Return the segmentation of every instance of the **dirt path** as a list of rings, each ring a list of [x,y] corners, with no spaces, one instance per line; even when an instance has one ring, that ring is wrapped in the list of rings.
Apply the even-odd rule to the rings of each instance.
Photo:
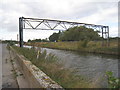
[[[3,44],[2,47],[2,88],[18,88],[17,79],[16,81],[15,73],[13,69],[11,61],[9,52],[6,47],[6,44]],[[1,59],[0,58],[0,60],[1,60]]]

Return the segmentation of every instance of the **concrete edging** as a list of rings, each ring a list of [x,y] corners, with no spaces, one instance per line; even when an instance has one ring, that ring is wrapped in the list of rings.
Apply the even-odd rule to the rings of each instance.
[[[19,63],[20,69],[23,73],[23,74],[26,79],[27,80],[28,80],[29,89],[30,88],[59,88],[63,89],[59,84],[54,81],[42,71],[37,67],[34,65],[22,55],[18,54],[11,46],[12,54],[15,56],[15,60],[16,58],[18,65]]]

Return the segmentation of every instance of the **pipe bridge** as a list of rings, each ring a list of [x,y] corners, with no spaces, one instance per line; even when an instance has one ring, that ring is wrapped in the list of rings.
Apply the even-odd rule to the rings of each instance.
[[[30,18],[20,17],[19,20],[19,35],[20,47],[23,47],[23,29],[28,29],[28,30],[32,29],[37,30],[66,30],[72,27],[79,26],[85,26],[85,27],[94,29],[94,30],[99,32],[101,34],[102,38],[107,39],[107,43],[109,40],[109,26],[98,25],[85,23],[74,22],[66,21],[58,20],[44,19],[34,18]]]

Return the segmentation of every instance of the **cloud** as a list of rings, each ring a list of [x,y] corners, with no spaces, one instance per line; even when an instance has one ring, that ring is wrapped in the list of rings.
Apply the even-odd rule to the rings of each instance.
[[[118,16],[117,5],[117,1],[119,0],[110,0],[105,2],[90,0],[86,0],[83,2],[80,1],[82,0],[33,0],[26,1],[24,0],[2,0],[0,3],[2,3],[0,9],[0,21],[2,26],[0,28],[0,32],[5,32],[4,34],[0,35],[0,38],[4,37],[7,39],[11,39],[8,37],[7,38],[7,34],[12,34],[8,36],[14,36],[11,38],[16,39],[16,34],[18,34],[18,18],[22,16],[27,17],[33,17],[42,18],[55,19],[64,20],[81,22],[88,23],[101,24],[110,26],[110,28],[111,32],[109,33],[114,32],[117,28]],[[43,32],[39,31],[45,35],[40,35],[40,38],[45,38],[54,32],[46,33]],[[32,31],[28,31],[30,32],[29,36],[25,36],[31,38],[33,37]],[[36,38],[39,38],[39,34],[38,36],[37,33],[33,33],[36,34]],[[109,35],[113,36],[115,35],[111,34]],[[116,28],[116,29],[113,29],[113,27]],[[6,36],[5,34],[6,32]]]
[[[101,10],[93,14],[87,16],[80,19],[80,21],[88,23],[94,23],[99,24],[100,22],[104,22],[108,21],[113,22],[117,22],[118,18],[117,20],[117,14],[118,16],[117,11],[117,7],[112,7],[114,8],[109,8]]]
[[[118,27],[111,27],[110,34],[110,36],[114,37],[118,37],[118,32],[119,34],[118,29]],[[114,33],[113,34],[113,32],[114,32]]]

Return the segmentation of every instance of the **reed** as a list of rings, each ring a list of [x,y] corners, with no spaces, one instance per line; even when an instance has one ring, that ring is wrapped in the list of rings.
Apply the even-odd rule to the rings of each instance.
[[[45,43],[41,42],[36,42],[34,45],[36,46],[50,48],[59,49],[63,50],[61,49],[66,50],[71,50],[83,52],[99,53],[105,54],[109,54],[118,55],[118,42],[116,41],[111,41],[109,44],[109,46],[102,45],[102,41],[75,41],[73,42],[43,42]],[[33,43],[29,44],[32,45],[32,44]]]

